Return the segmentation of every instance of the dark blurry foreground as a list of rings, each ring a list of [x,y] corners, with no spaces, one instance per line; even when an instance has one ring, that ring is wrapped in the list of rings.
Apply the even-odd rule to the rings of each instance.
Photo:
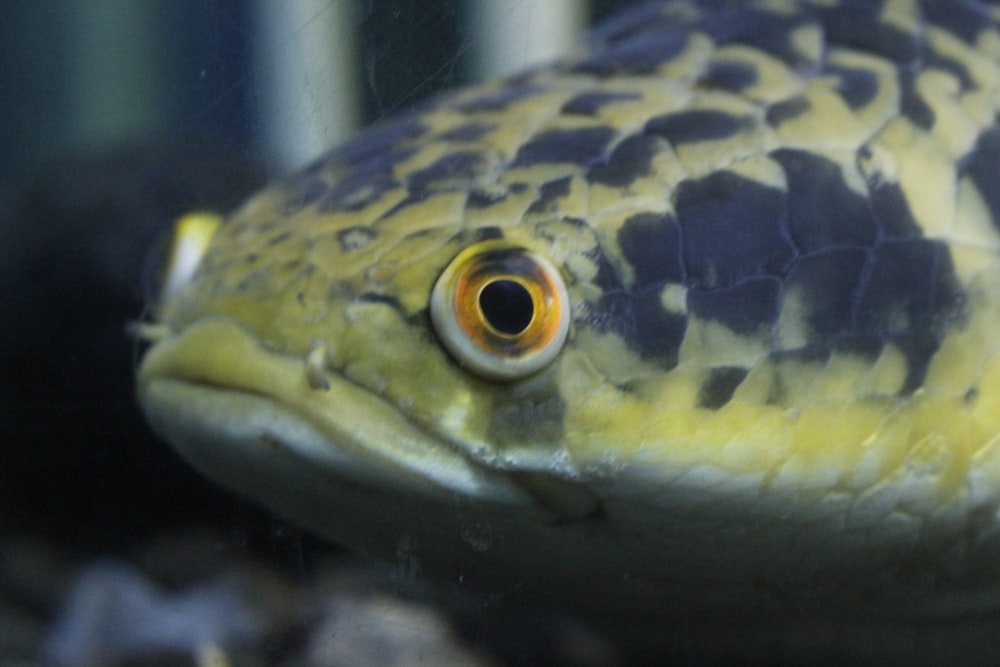
[[[4,461],[0,469],[0,520],[5,531],[34,533],[79,546],[116,545],[191,519],[228,511],[226,497],[198,479],[146,430],[133,396],[133,374],[138,346],[126,336],[126,324],[141,317],[147,295],[154,295],[159,252],[177,215],[194,208],[229,210],[264,181],[263,168],[237,151],[189,145],[146,149],[127,149],[53,165],[22,191],[8,195],[8,208],[0,214],[0,309],[4,315],[0,338],[0,444]]]

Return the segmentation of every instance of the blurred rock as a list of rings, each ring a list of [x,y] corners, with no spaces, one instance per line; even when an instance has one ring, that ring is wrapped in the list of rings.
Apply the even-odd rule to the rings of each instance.
[[[44,646],[42,654],[49,664],[68,667],[95,667],[122,664],[128,661],[147,661],[172,656],[194,658],[208,647],[233,645],[252,646],[262,642],[269,621],[247,604],[241,582],[229,577],[223,577],[171,594],[159,589],[131,566],[120,562],[109,561],[92,565],[83,571],[74,585]]]
[[[306,657],[307,664],[317,667],[380,665],[387,667],[403,667],[413,665],[434,665],[438,667],[489,667],[499,663],[460,644],[447,617],[431,606],[376,593],[365,596],[346,594],[331,598],[325,608],[322,620],[310,634]]]

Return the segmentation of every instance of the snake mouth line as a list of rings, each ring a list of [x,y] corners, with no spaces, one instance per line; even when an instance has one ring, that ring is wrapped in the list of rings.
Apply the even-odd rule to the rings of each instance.
[[[144,410],[155,429],[183,455],[209,475],[222,481],[245,473],[247,466],[282,466],[282,459],[299,459],[298,466],[378,488],[387,488],[445,498],[456,492],[500,504],[525,504],[529,497],[504,475],[476,464],[452,446],[416,425],[393,405],[334,371],[326,371],[323,389],[317,390],[301,357],[265,350],[247,330],[233,321],[214,319],[194,324],[179,334],[161,339],[148,351],[138,374],[138,394]],[[237,480],[228,486],[246,486]]]

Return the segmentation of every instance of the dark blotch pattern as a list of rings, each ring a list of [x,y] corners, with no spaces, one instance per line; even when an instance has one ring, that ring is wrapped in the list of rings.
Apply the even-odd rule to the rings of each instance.
[[[291,232],[288,231],[284,231],[272,237],[267,240],[267,245],[272,246],[278,245],[288,240],[291,236]]]
[[[558,200],[570,193],[572,177],[567,176],[562,178],[545,183],[540,186],[538,196],[528,209],[528,213],[535,214],[542,214],[548,212],[558,212]]]
[[[357,161],[347,173],[339,174],[336,182],[318,206],[324,212],[359,210],[376,201],[385,193],[401,186],[392,173],[395,167],[409,159],[416,150],[410,148],[390,147],[380,152],[372,153]]]
[[[907,374],[898,392],[902,396],[910,395],[920,387],[925,381],[930,362],[940,345],[940,336],[929,332],[914,331],[901,336],[891,336],[890,338],[902,351],[907,361]]]
[[[886,241],[875,248],[871,258],[871,264],[861,286],[855,318],[862,333],[882,333],[900,335],[919,330],[934,331],[948,323],[940,318],[952,309],[957,291],[947,246],[942,242],[923,238]]]
[[[922,236],[921,228],[915,219],[900,185],[896,183],[884,183],[871,188],[869,194],[869,201],[882,233],[888,237],[901,238],[918,237]]]
[[[587,255],[594,262],[597,267],[597,274],[593,281],[595,285],[603,291],[608,292],[616,292],[624,289],[623,281],[613,265],[602,250],[600,246],[596,245],[594,249],[588,252]]]
[[[356,138],[343,145],[331,154],[329,163],[352,166],[374,159],[379,162],[383,162],[386,152],[393,152],[394,148],[407,141],[417,139],[425,132],[425,128],[414,119],[404,118],[391,123],[383,124],[363,133]]]
[[[870,251],[860,248],[833,247],[799,257],[794,263],[786,281],[787,292],[798,291],[807,310],[805,315],[808,326],[807,346],[824,346],[838,337],[850,334],[854,328],[853,321],[853,311],[857,301],[859,283],[869,259]]]
[[[502,239],[504,237],[503,232],[499,227],[493,226],[486,226],[474,230],[473,242],[479,242]]]
[[[364,292],[356,296],[356,301],[365,303],[386,305],[400,312],[404,312],[401,302],[394,296],[373,292]]]
[[[723,139],[728,138],[753,127],[755,120],[751,117],[741,117],[722,112],[709,110],[691,110],[651,118],[645,125],[644,132],[662,137],[674,145],[693,142]]]
[[[599,48],[573,65],[572,71],[603,77],[627,74],[643,74],[651,72],[661,65],[673,59],[684,50],[688,37],[685,30],[677,26],[662,26],[659,31],[651,31],[646,34],[639,33],[632,36],[627,40],[612,43],[605,48]]]
[[[466,202],[466,207],[472,209],[484,209],[505,201],[510,194],[519,194],[525,191],[528,186],[523,183],[514,183],[509,185],[505,191],[473,189],[468,194]]]
[[[699,289],[730,286],[748,278],[762,274],[783,275],[796,252],[789,238],[786,225],[787,195],[783,192],[740,177],[730,172],[717,172],[698,180],[685,182],[678,188],[675,205],[682,232],[683,255],[690,286]]]
[[[790,36],[797,27],[810,22],[811,16],[801,11],[788,16],[782,16],[763,10],[732,3],[726,4],[705,14],[696,24],[697,29],[709,34],[717,45],[742,44],[762,50],[795,68],[805,67],[810,65],[794,47],[790,40]]]
[[[740,367],[718,367],[711,370],[708,377],[700,389],[698,403],[700,407],[711,409],[719,409],[729,402],[737,388],[747,375],[748,371]]]
[[[854,317],[858,332],[864,335],[879,335],[899,346],[907,357],[909,373],[900,393],[910,393],[922,384],[930,361],[947,327],[961,320],[963,305],[947,246],[941,242],[927,239],[886,241],[875,249],[867,275],[863,277]]]
[[[790,351],[779,351],[772,354],[770,361],[775,371],[764,403],[771,405],[781,405],[786,403],[790,397],[786,377],[793,377],[799,370],[798,366],[805,364],[822,364],[830,357],[830,351],[825,348],[807,348]]]
[[[751,64],[738,61],[729,61],[719,60],[711,63],[699,81],[702,87],[738,93],[744,89],[755,84],[758,79],[757,71]]]
[[[519,148],[519,150],[511,167],[527,167],[538,164],[571,163],[586,167],[601,157],[615,133],[611,128],[601,126],[567,130],[549,130],[538,135]]]
[[[848,105],[853,109],[862,108],[870,103],[878,94],[879,84],[876,74],[868,70],[851,68],[833,65],[826,65],[825,71],[836,76],[838,80],[838,91]]]
[[[473,122],[458,127],[441,134],[439,138],[446,141],[462,142],[479,140],[485,135],[495,129],[495,125],[490,124]]]
[[[808,151],[793,149],[780,149],[770,155],[783,166],[788,184],[788,217],[791,237],[800,252],[814,252],[832,245],[873,245],[878,231],[867,199],[847,187],[840,168],[836,163]]]
[[[703,319],[719,322],[738,334],[745,335],[753,335],[761,333],[762,327],[769,327],[777,321],[780,308],[781,288],[781,281],[773,277],[758,277],[745,280],[730,287],[707,290],[699,289],[690,289],[688,293],[688,308],[691,313]]]
[[[618,233],[618,242],[624,256],[634,270],[635,278],[635,288],[640,289],[653,285],[662,285],[668,282],[682,283],[684,279],[684,269],[681,255],[680,228],[674,216],[648,213],[633,215],[624,222]]]
[[[590,40],[594,50],[634,39],[637,35],[648,34],[655,34],[665,30],[670,31],[677,31],[680,24],[673,18],[665,15],[663,5],[656,3],[643,3],[632,9],[613,16],[602,23],[590,32]]]
[[[641,95],[637,93],[609,93],[591,92],[578,95],[565,103],[560,111],[564,114],[573,115],[596,116],[604,106],[618,102],[641,99]]]
[[[917,36],[880,21],[879,17],[883,10],[884,0],[858,0],[846,2],[842,2],[833,7],[816,9],[825,30],[827,40],[831,45],[843,46],[880,56],[901,65],[913,63],[918,58],[920,42]]]
[[[409,207],[420,203],[426,200],[428,194],[424,193],[411,193],[386,212],[380,216],[379,220],[384,220],[392,217],[398,214],[403,210]]]
[[[661,304],[659,290],[653,289],[626,291],[610,291],[601,296],[596,305],[593,314],[587,318],[587,323],[601,331],[612,332],[618,335],[639,355],[665,369],[676,367],[678,351],[687,325],[686,316],[666,311]]]
[[[916,72],[912,70],[900,71],[898,78],[901,91],[900,112],[914,125],[925,130],[930,130],[935,122],[935,115],[933,110],[924,100],[916,88]]]
[[[471,209],[484,209],[504,201],[507,197],[507,192],[502,192],[486,191],[478,189],[474,189],[469,192],[466,201],[466,208]]]
[[[450,182],[454,186],[455,181],[470,181],[482,169],[483,161],[480,153],[469,151],[463,151],[445,155],[426,167],[412,173],[407,180],[407,184],[411,192],[427,192],[435,183]]]
[[[765,116],[767,123],[771,126],[776,128],[785,122],[799,117],[811,111],[811,105],[808,99],[802,96],[798,96],[773,104],[768,108]]]
[[[991,214],[993,223],[1000,231],[1000,130],[994,128],[984,133],[979,139],[973,150],[967,158],[961,172],[963,176],[968,176],[976,186],[984,200]]]
[[[649,175],[653,159],[663,150],[662,141],[655,136],[640,134],[628,137],[619,143],[606,161],[600,161],[590,167],[587,173],[587,182],[613,187],[627,187],[636,180]]]
[[[283,211],[286,215],[290,215],[319,200],[328,193],[330,187],[318,174],[308,171],[292,178],[286,185],[287,194]]]
[[[978,387],[972,387],[967,391],[963,397],[963,402],[967,405],[973,405],[976,401],[979,395],[979,391]]]
[[[963,92],[974,90],[978,87],[965,65],[954,59],[940,54],[925,44],[922,53],[923,65],[924,69],[937,69],[942,70],[952,75],[959,83]]]
[[[529,85],[514,85],[499,92],[487,94],[478,97],[457,106],[460,111],[468,113],[491,111],[502,111],[509,105],[518,101],[535,95],[540,92],[540,87]]]
[[[926,18],[952,32],[970,43],[975,43],[981,32],[988,26],[995,25],[996,19],[990,15],[991,8],[996,6],[995,0],[988,0],[981,2],[974,0],[970,0],[959,2],[945,2],[941,0],[923,0],[921,4]]]

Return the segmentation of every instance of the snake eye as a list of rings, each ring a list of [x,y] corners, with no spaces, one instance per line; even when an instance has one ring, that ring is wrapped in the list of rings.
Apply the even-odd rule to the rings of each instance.
[[[558,271],[544,258],[524,248],[511,246],[502,241],[490,240],[468,247],[455,257],[435,283],[430,300],[431,319],[437,333],[450,353],[465,367],[490,379],[511,380],[526,376],[539,370],[553,360],[563,346],[568,330],[570,312],[567,292]]]

